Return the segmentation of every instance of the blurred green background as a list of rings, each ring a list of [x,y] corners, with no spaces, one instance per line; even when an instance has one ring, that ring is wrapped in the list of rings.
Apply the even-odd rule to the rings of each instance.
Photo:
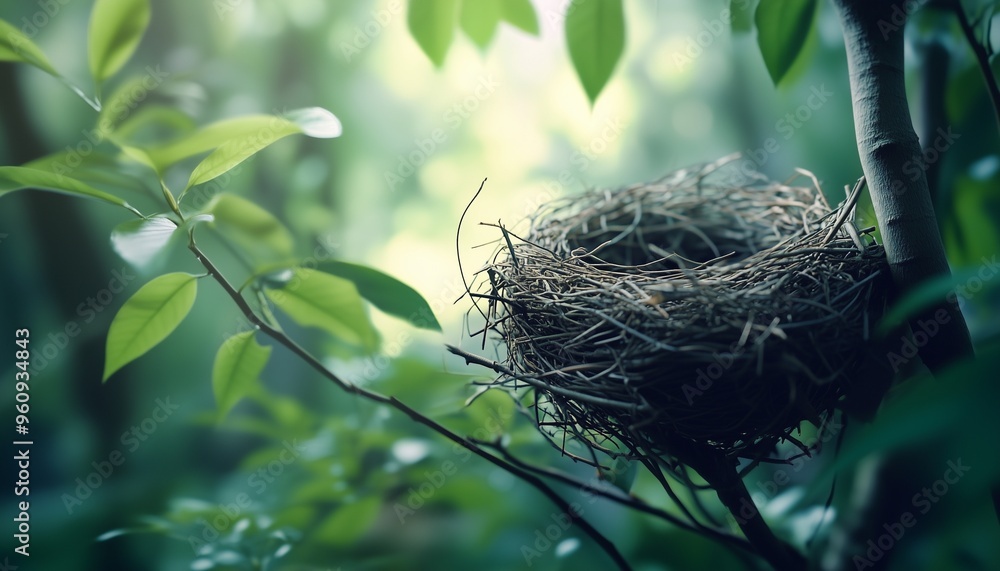
[[[626,51],[603,95],[591,106],[569,62],[562,33],[563,1],[535,0],[541,30],[537,37],[505,24],[485,51],[459,35],[440,70],[422,53],[408,32],[405,1],[154,0],[151,27],[123,77],[154,72],[165,76],[148,100],[168,102],[201,124],[236,115],[317,106],[332,110],[344,124],[344,136],[331,141],[288,138],[219,180],[218,188],[252,199],[283,220],[296,235],[300,256],[331,256],[373,266],[413,286],[427,299],[444,328],[442,336],[372,311],[384,344],[378,355],[356,356],[303,329],[289,329],[346,379],[398,397],[460,432],[508,436],[520,456],[592,479],[594,471],[559,458],[503,395],[491,395],[464,409],[470,381],[485,374],[445,355],[444,342],[479,349],[465,336],[463,289],[455,254],[457,221],[483,179],[486,189],[470,210],[458,245],[467,271],[486,260],[497,232],[476,223],[501,221],[513,228],[541,203],[594,186],[618,186],[657,178],[674,169],[740,151],[760,171],[783,181],[799,166],[816,174],[833,203],[861,173],[855,145],[843,42],[832,8],[823,2],[803,53],[779,89],[772,85],[751,32],[731,32],[720,1],[660,0],[626,4]],[[0,199],[0,316],[6,329],[31,327],[37,373],[32,380],[31,556],[22,569],[250,569],[244,555],[280,556],[271,569],[520,569],[556,510],[537,491],[445,442],[402,416],[343,394],[277,347],[263,377],[273,397],[244,402],[220,422],[209,382],[214,354],[222,340],[246,327],[239,312],[214,284],[204,283],[194,311],[170,339],[102,385],[104,339],[114,311],[149,277],[113,254],[107,235],[125,217],[107,206],[58,195],[20,193]],[[996,254],[1000,216],[998,135],[979,72],[948,18],[920,12],[907,32],[912,106],[920,133],[950,128],[958,137],[936,163],[938,214],[953,267],[978,269]],[[94,122],[94,111],[56,80],[33,68],[0,62],[0,165],[17,165],[83,142]],[[717,544],[600,500],[585,504],[585,515],[614,541],[637,570],[754,568]],[[91,1],[4,2],[0,17],[26,30],[70,79],[87,86],[85,36]],[[941,522],[905,548],[922,558],[957,552],[997,566],[996,522],[984,501],[970,490],[936,513]],[[827,488],[809,484],[835,460],[827,453],[794,472],[791,482],[772,489],[775,469],[762,467],[751,479],[779,533],[802,545],[819,519]],[[568,530],[530,562],[535,569],[608,569],[610,561],[577,530]],[[996,283],[989,283],[962,302],[975,339],[986,355],[1000,329]],[[930,112],[925,49],[939,40],[946,51],[943,115]],[[666,509],[674,509],[649,474],[640,474],[633,492]],[[140,526],[173,521],[170,533],[130,534],[95,542],[107,531]],[[200,271],[189,253],[179,246],[164,267],[172,271]],[[15,496],[3,495],[4,545],[10,545]],[[5,423],[13,418],[14,389],[7,382],[0,398]],[[125,460],[108,475],[94,476],[116,450]],[[209,244],[227,271],[237,267],[216,244]],[[220,538],[205,538],[208,521],[222,521]],[[190,535],[211,543],[198,559]],[[917,469],[903,486],[931,483]],[[820,499],[806,506],[793,502],[805,491]],[[831,513],[851,509],[841,491]],[[155,411],[166,402],[177,406],[168,416]],[[14,377],[6,354],[0,370]],[[942,465],[928,459],[930,475]]]

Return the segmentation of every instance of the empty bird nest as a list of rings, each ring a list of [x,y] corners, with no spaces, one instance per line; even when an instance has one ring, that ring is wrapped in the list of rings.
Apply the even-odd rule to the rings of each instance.
[[[673,173],[658,181],[614,190],[595,189],[545,205],[529,219],[530,228],[519,236],[497,223],[498,249],[473,282],[469,293],[487,323],[479,334],[499,340],[500,360],[470,359],[499,373],[491,385],[511,389],[533,414],[540,429],[563,447],[568,437],[612,454],[679,457],[692,446],[731,458],[761,458],[806,419],[818,425],[827,419],[864,366],[870,331],[884,310],[888,275],[884,253],[868,229],[857,229],[852,217],[861,182],[839,208],[830,208],[812,176],[803,171],[786,183],[771,182],[756,174],[749,177],[729,158]]]

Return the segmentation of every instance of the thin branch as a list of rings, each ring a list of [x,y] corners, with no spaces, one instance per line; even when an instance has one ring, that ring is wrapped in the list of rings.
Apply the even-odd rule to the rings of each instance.
[[[190,235],[189,248],[205,269],[237,305],[247,319],[261,331],[289,350],[330,381],[346,392],[395,409],[489,462],[519,478],[540,491],[602,548],[622,571],[630,571],[631,567],[611,541],[573,510],[569,503],[539,477],[488,452],[471,440],[457,434],[399,400],[358,386],[344,380],[328,369],[317,359],[283,332],[276,329],[261,319],[241,295],[195,243],[192,229]]]
[[[751,553],[756,553],[752,546],[744,539],[717,529],[706,527],[696,527],[672,514],[649,504],[636,497],[622,493],[614,493],[600,488],[565,473],[548,468],[535,466],[523,461],[515,456],[501,444],[477,441],[481,445],[497,450],[507,461],[531,472],[589,492],[640,512],[657,517],[685,530],[690,532],[707,536]]]
[[[990,64],[989,57],[985,47],[977,41],[974,30],[959,0],[953,0],[947,3],[956,16],[962,31],[975,56],[990,96],[998,125],[1000,129],[1000,89]]]

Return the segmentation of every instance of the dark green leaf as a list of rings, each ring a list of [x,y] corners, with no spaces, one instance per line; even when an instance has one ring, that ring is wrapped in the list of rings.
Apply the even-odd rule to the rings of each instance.
[[[565,30],[570,57],[588,97],[593,104],[610,78],[625,46],[625,29],[623,9],[621,0],[587,0],[586,2],[571,4],[566,15]]]
[[[123,259],[140,270],[147,270],[155,266],[161,261],[158,256],[167,246],[178,227],[171,219],[158,216],[145,219],[128,221],[117,226],[112,233],[111,238],[112,247]]]
[[[171,273],[156,278],[139,289],[122,307],[112,321],[107,338],[105,366],[103,380],[107,380],[117,370],[149,351],[175,330],[192,308],[197,294],[197,276],[185,273]]]
[[[18,29],[0,18],[0,61],[8,61],[26,63],[34,66],[56,77],[60,77],[59,73],[54,69],[41,49]]]
[[[906,321],[938,303],[944,302],[949,295],[955,292],[956,288],[976,275],[976,269],[964,269],[945,276],[941,276],[925,281],[895,303],[880,321],[877,327],[878,332],[884,334],[892,330]]]
[[[224,193],[215,197],[204,211],[214,216],[214,221],[221,229],[234,231],[242,235],[241,241],[251,247],[258,244],[283,257],[291,257],[294,247],[294,241],[292,235],[280,221],[267,211],[250,201],[235,195]]]
[[[502,0],[463,0],[460,15],[460,24],[463,30],[479,47],[484,48],[488,45],[494,34],[503,14]]]
[[[366,313],[362,299],[353,283],[342,278],[307,268],[295,268],[292,279],[282,288],[265,290],[268,296],[274,304],[300,325],[317,327],[344,341],[371,350],[377,346],[378,337]]]
[[[758,45],[768,71],[775,86],[784,78],[804,46],[813,22],[817,6],[816,0],[761,0],[757,8],[755,16]]]
[[[405,320],[416,327],[441,331],[441,327],[425,299],[415,290],[399,280],[370,267],[337,261],[321,264],[322,269],[329,273],[352,281],[362,296],[383,312]]]
[[[733,32],[748,32],[752,30],[754,18],[755,0],[730,0],[730,21]]]
[[[977,359],[963,362],[938,375],[937,380],[927,377],[911,380],[897,390],[893,398],[887,400],[871,424],[863,426],[847,440],[830,468],[824,470],[809,486],[809,499],[815,499],[828,492],[831,479],[838,474],[843,474],[871,454],[918,447],[930,454],[948,454],[952,459],[961,458],[974,468],[963,480],[963,487],[974,490],[980,485],[995,479],[1000,469],[1000,456],[995,453],[996,434],[1000,434],[1000,415],[996,415],[995,404],[1000,398],[1000,384],[994,382],[995,372],[1000,365],[1000,353],[995,346],[978,353]],[[935,449],[935,444],[948,443],[947,451]]]
[[[270,356],[271,348],[259,345],[254,338],[255,331],[247,331],[233,336],[223,343],[218,352],[214,363],[212,377],[213,389],[219,413],[219,418],[223,418],[240,399],[254,392],[261,374]]]
[[[503,12],[503,19],[509,23],[532,35],[538,35],[539,31],[538,19],[534,8],[529,0],[501,0]]]
[[[98,86],[122,68],[136,50],[150,20],[151,12],[148,0],[97,0],[91,14],[89,34],[89,62],[91,73]]]
[[[53,191],[78,196],[94,198],[119,206],[126,208],[133,212],[138,214],[138,212],[122,199],[94,188],[84,183],[66,176],[49,171],[23,167],[5,166],[0,168],[0,197],[7,193],[23,189],[36,189]]]
[[[408,25],[412,35],[424,53],[430,58],[434,65],[440,67],[443,63],[448,49],[452,40],[459,15],[459,0],[410,0],[408,10]]]

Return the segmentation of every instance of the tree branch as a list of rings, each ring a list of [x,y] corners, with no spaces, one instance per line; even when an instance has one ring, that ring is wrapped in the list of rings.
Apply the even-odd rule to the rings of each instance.
[[[897,295],[904,295],[927,280],[950,274],[924,171],[907,170],[908,162],[921,154],[910,116],[905,89],[903,49],[903,30],[898,21],[898,6],[892,0],[834,0],[844,33],[848,64],[858,151],[871,196]],[[949,363],[973,355],[971,339],[957,303],[943,301],[913,318],[911,325],[932,320],[939,309],[946,309],[947,315],[938,332],[920,350],[921,358],[934,373],[940,372]]]
[[[541,492],[602,548],[622,571],[630,571],[631,567],[611,541],[573,510],[571,505],[552,488],[537,476],[490,453],[468,438],[459,435],[397,399],[360,387],[342,379],[323,365],[320,361],[283,332],[276,329],[257,316],[249,304],[196,244],[192,231],[189,235],[189,248],[208,273],[237,305],[246,318],[262,332],[292,352],[323,376],[343,390],[373,402],[391,407],[483,459],[521,479]]]
[[[989,55],[984,46],[977,41],[974,30],[959,0],[950,0],[947,4],[955,14],[958,20],[961,30],[974,54],[987,88],[993,107],[999,130],[1000,128],[1000,90],[989,60]]]

